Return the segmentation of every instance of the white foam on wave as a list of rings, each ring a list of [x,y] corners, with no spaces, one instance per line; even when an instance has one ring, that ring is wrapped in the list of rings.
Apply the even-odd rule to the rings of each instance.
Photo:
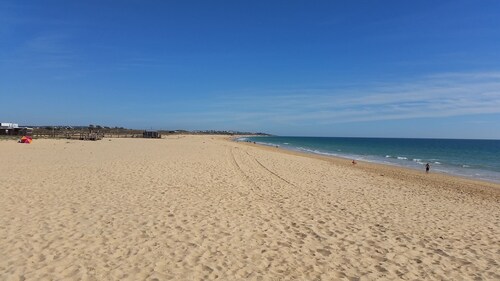
[[[434,161],[434,164],[441,165],[441,163],[436,161],[435,163]]]
[[[390,155],[386,155],[385,158],[391,158],[391,156]]]
[[[283,143],[283,144],[288,145],[290,143],[285,143],[287,142]]]
[[[415,158],[411,160],[414,162],[415,162],[420,165],[424,165],[426,163],[422,162],[422,159]]]
[[[402,160],[406,160],[409,158],[405,157],[398,156],[397,159]]]
[[[255,142],[258,144],[268,146],[278,147],[280,146],[273,143],[259,142]]]
[[[336,154],[324,152],[312,149],[305,148],[301,147],[298,147],[298,151],[299,150],[306,152],[322,155],[331,156],[337,156]]]
[[[470,166],[469,165],[465,165],[465,164],[461,166],[464,168],[469,168]]]

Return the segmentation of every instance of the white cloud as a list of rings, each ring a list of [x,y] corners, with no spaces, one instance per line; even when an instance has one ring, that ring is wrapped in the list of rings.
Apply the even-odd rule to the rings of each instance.
[[[242,121],[246,120],[281,123],[286,122],[314,122],[326,124],[421,118],[429,118],[500,113],[500,72],[486,72],[484,73],[449,73],[432,75],[411,81],[386,83],[340,90],[292,90],[291,94],[271,92],[269,96],[262,92],[244,97],[227,97],[206,101],[205,108],[196,118],[208,117],[213,120],[234,120]],[[207,106],[210,113],[206,114]]]

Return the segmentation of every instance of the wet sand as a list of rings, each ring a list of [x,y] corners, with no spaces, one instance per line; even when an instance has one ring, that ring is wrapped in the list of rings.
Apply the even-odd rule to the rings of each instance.
[[[30,145],[0,140],[0,280],[349,280],[500,280],[500,185],[393,167],[359,162],[355,167],[348,160],[307,155],[230,141],[226,138],[213,136],[170,136],[164,139],[107,139],[95,142],[56,140],[36,140]]]

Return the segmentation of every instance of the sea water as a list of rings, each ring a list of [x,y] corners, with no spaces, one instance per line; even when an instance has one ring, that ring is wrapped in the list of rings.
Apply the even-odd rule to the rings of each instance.
[[[472,140],[450,139],[422,139],[400,138],[360,138],[338,137],[291,137],[269,136],[239,138],[239,141],[249,141],[272,146],[278,146],[286,149],[330,156],[334,156],[371,162],[387,164],[425,170],[425,163],[431,164],[431,172],[438,172],[495,182],[500,182],[500,140]]]

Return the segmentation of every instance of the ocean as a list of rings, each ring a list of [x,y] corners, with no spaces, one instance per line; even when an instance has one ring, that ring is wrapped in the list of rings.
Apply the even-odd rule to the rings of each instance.
[[[243,137],[237,141],[250,141],[265,145],[276,146],[291,150],[317,154],[399,166],[421,170],[425,170],[425,163],[431,164],[431,172],[437,172],[500,183],[500,140],[473,140],[451,139],[422,139],[400,138],[360,138],[338,137],[296,137],[274,136]]]

